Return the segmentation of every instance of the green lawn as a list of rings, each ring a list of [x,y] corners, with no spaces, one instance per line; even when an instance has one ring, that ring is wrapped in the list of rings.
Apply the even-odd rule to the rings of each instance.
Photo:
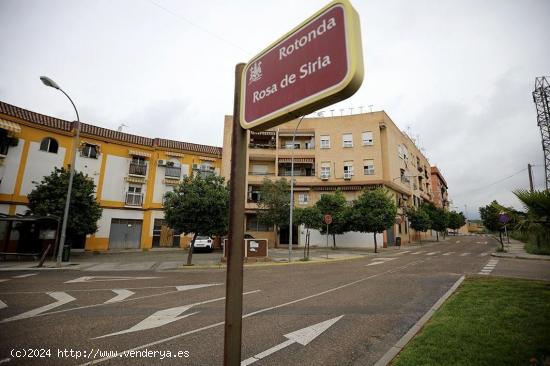
[[[529,365],[532,358],[536,358],[541,366],[545,356],[550,363],[550,282],[509,279],[483,278],[468,278],[455,294],[441,307],[423,329],[405,348],[392,364],[397,366],[412,365],[462,365],[466,366],[479,365]]]

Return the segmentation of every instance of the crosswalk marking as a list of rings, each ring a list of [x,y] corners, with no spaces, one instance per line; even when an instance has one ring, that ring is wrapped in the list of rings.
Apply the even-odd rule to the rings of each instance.
[[[393,257],[395,258],[377,258],[373,259],[373,262],[366,265],[367,266],[371,266],[381,264],[386,262],[389,261],[397,259],[397,258]]]
[[[25,274],[12,277],[14,278],[24,278],[34,276],[38,274],[36,273],[28,273],[30,274]]]
[[[440,253],[439,251],[434,251],[436,252],[432,252],[425,254],[428,256],[430,256]]]
[[[498,259],[491,259],[483,268],[478,274],[483,275],[488,275],[493,271],[496,266],[498,262]]]
[[[448,256],[454,253],[456,252],[454,252],[450,251],[452,252],[447,252],[441,255],[445,256]]]
[[[56,302],[34,309],[12,317],[1,320],[0,322],[6,322],[28,318],[36,316],[40,314],[58,307],[73,301],[77,299],[71,296],[64,292],[51,292],[47,294],[56,300]]]
[[[425,251],[419,251],[417,252],[411,253],[411,255],[417,255],[423,253],[425,253]]]
[[[0,279],[0,282],[5,282],[11,280],[9,279]]]
[[[7,304],[0,300],[0,309],[6,308],[7,306]]]
[[[472,253],[466,252],[465,253],[461,253],[460,256],[467,256],[471,254]]]

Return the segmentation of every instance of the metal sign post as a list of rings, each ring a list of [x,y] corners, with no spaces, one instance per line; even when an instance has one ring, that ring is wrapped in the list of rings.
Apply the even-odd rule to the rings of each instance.
[[[224,343],[224,366],[239,366],[241,362],[242,311],[244,235],[246,168],[246,151],[248,145],[246,141],[247,131],[241,127],[239,122],[241,77],[245,64],[236,64],[235,75],[234,113],[233,119],[231,165],[230,182],[230,206],[229,227],[227,247],[226,300],[225,308]]]
[[[329,214],[325,214],[324,217],[324,221],[326,225],[326,252],[327,260],[329,257],[328,243],[329,241],[329,226],[332,222],[332,216]]]

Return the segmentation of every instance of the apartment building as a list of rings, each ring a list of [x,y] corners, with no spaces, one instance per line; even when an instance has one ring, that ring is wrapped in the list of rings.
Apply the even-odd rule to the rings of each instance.
[[[431,182],[433,202],[436,206],[445,210],[449,210],[449,206],[448,187],[446,181],[437,166],[432,166],[430,172],[431,170]]]
[[[364,189],[384,187],[391,193],[398,208],[396,224],[377,239],[378,243],[384,242],[385,246],[394,245],[397,236],[404,244],[419,238],[420,234],[410,229],[404,214],[405,206],[418,206],[425,201],[433,201],[430,164],[427,159],[408,136],[400,130],[384,111],[351,115],[303,119],[297,130],[294,144],[292,138],[299,120],[291,121],[272,129],[260,132],[248,132],[247,175],[246,232],[257,238],[268,238],[271,247],[277,241],[274,230],[258,221],[257,216],[260,187],[264,178],[274,179],[287,178],[291,175],[291,159],[294,155],[295,194],[294,200],[296,207],[313,206],[322,194],[333,193],[339,188],[350,202],[358,197]],[[228,178],[230,171],[232,116],[225,116],[222,175]],[[337,238],[337,244],[341,246],[369,247],[374,245],[373,235],[351,232]],[[326,239],[317,232],[311,235],[311,244],[324,244]],[[303,228],[292,230],[296,234],[293,243],[303,243]],[[288,229],[282,228],[280,235],[280,244],[288,243]]]
[[[185,246],[189,239],[176,234],[163,223],[162,197],[189,174],[220,174],[222,148],[164,139],[143,137],[111,130],[81,122],[81,130],[75,166],[77,171],[83,172],[95,182],[97,200],[104,211],[98,223],[99,229],[95,234],[89,235],[78,246],[87,250],[100,250],[136,248],[145,249],[158,246]],[[27,195],[43,177],[50,174],[55,167],[69,167],[77,124],[23,109],[0,101],[0,213],[8,215],[24,214],[27,210]]]

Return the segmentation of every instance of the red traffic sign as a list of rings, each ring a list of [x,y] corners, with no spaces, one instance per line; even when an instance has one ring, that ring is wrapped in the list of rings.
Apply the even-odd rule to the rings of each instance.
[[[309,18],[249,61],[244,70],[242,78],[240,123],[243,128],[260,131],[299,117],[349,97],[357,91],[363,81],[363,64],[359,20],[357,13],[347,0],[335,0]]]
[[[324,223],[328,225],[332,223],[332,216],[329,214],[325,214],[324,217]]]

